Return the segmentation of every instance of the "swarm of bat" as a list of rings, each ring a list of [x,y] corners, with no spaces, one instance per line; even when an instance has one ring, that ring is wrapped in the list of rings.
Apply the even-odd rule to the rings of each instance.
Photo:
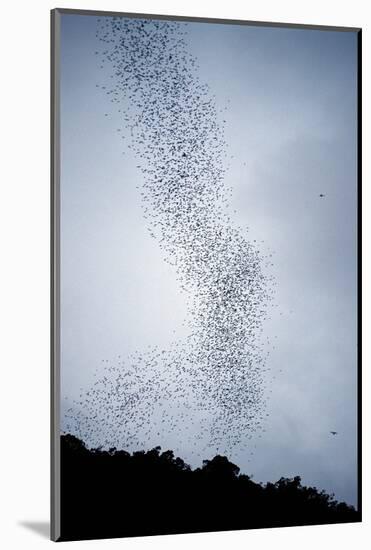
[[[99,21],[97,36],[102,47],[96,54],[104,73],[109,75],[101,87],[112,103],[110,110],[116,118],[125,147],[135,155],[142,182],[141,193],[144,217],[150,233],[171,265],[187,301],[189,314],[189,336],[183,341],[175,341],[166,349],[154,348],[143,350],[100,368],[95,382],[71,406],[64,420],[64,430],[75,434],[91,446],[114,447],[135,450],[156,445],[169,446],[189,458],[204,451],[232,453],[235,448],[242,450],[262,427],[265,411],[267,377],[266,356],[262,344],[262,327],[274,284],[265,267],[271,260],[260,252],[255,243],[246,239],[246,231],[234,225],[228,211],[231,190],[224,183],[227,159],[223,117],[208,86],[200,80],[196,59],[188,52],[186,23],[120,18],[106,18]]]

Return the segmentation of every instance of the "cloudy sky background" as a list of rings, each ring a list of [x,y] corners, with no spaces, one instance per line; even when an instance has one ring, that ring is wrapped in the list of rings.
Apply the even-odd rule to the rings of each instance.
[[[356,290],[356,33],[192,23],[188,25],[189,48],[199,61],[201,80],[209,84],[219,108],[226,107],[226,139],[231,157],[225,184],[233,188],[232,216],[265,251],[274,254],[272,272],[277,283],[276,294],[264,332],[276,346],[270,349],[271,389],[268,402],[269,419],[262,437],[254,441],[255,453],[248,465],[243,454],[230,457],[257,481],[273,481],[282,476],[301,475],[304,482],[334,492],[336,497],[355,504],[357,496],[356,417]],[[97,59],[96,18],[92,16],[63,15],[61,42],[61,291],[62,399],[69,403],[93,380],[93,372],[106,359],[114,363],[118,356],[156,344],[167,345],[175,336],[182,338],[186,334],[182,323],[188,312],[172,268],[163,261],[162,253],[146,231],[137,185],[141,185],[141,176],[118,134],[114,111],[101,89],[96,87],[104,78]],[[329,434],[331,429],[339,432],[335,438]]]

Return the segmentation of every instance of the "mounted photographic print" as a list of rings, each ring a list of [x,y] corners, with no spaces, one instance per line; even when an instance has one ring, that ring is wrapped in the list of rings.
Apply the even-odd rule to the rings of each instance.
[[[359,29],[56,9],[52,11],[52,540],[71,540],[355,522],[361,521],[359,286],[360,129],[361,33]]]

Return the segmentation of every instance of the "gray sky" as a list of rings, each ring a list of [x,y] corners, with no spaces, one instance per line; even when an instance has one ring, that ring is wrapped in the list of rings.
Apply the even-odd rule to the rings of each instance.
[[[356,33],[285,29],[196,23],[188,25],[189,48],[198,59],[200,79],[208,83],[220,108],[226,107],[226,139],[232,159],[224,182],[233,189],[233,217],[266,252],[274,254],[271,270],[277,284],[269,320],[264,326],[264,334],[275,343],[269,350],[270,388],[267,410],[271,414],[248,462],[242,452],[230,458],[257,481],[273,481],[282,476],[301,475],[304,482],[332,492],[349,503],[356,502],[356,170]],[[95,85],[105,79],[96,56],[96,18],[91,16],[62,15],[61,56],[61,220],[62,396],[69,405],[93,380],[93,370],[101,368],[103,358],[115,363],[117,357],[155,344],[166,345],[175,337],[181,339],[188,333],[181,323],[189,315],[175,275],[146,229],[138,192],[142,176],[118,135],[114,112],[102,90]],[[335,438],[329,434],[330,429],[340,432]]]

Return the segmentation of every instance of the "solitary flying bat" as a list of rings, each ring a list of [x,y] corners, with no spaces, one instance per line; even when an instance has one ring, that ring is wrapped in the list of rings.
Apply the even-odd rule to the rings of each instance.
[[[339,433],[335,431],[330,431],[330,434],[335,435],[337,435]]]

